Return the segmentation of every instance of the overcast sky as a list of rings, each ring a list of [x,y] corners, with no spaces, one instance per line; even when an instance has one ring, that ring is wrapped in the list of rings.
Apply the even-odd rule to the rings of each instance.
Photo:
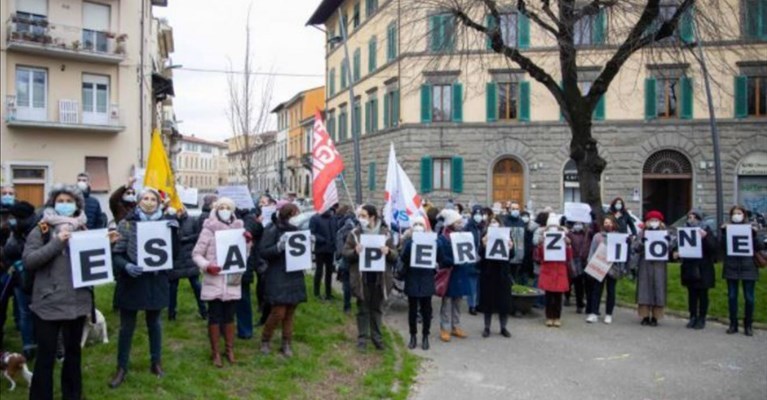
[[[317,75],[309,77],[295,77],[275,76],[273,99],[270,107],[288,99],[301,90],[322,85],[324,81],[324,34],[315,28],[304,26],[321,0],[292,0],[282,1],[260,0],[229,0],[213,2],[205,0],[170,0],[168,8],[154,7],[155,16],[167,18],[174,31],[175,51],[172,55],[173,64],[182,64],[183,68],[174,70],[174,107],[177,119],[183,121],[179,126],[180,133],[212,140],[223,140],[231,136],[230,125],[226,116],[227,102],[227,75],[223,73],[189,71],[185,69],[228,70],[230,58],[235,71],[241,71],[244,58],[246,17],[248,5],[252,3],[251,21],[251,38],[253,66],[256,71],[279,73]],[[256,80],[260,85],[264,78],[259,76]],[[276,126],[276,118],[271,125]]]

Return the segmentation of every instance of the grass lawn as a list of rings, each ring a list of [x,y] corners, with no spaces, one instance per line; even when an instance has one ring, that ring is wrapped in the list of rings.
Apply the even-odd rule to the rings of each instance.
[[[667,308],[682,312],[686,317],[687,313],[687,289],[681,285],[681,278],[680,263],[668,263],[668,281]],[[716,278],[715,287],[709,291],[709,318],[714,317],[729,321],[727,291],[727,282],[721,278],[722,274],[722,263],[717,263],[716,268]],[[767,272],[763,270],[760,274],[760,278],[756,285],[755,295],[756,303],[754,318],[756,322],[767,323],[767,285]],[[617,286],[617,297],[620,302],[635,304],[636,300],[636,282],[626,279],[621,279]],[[739,317],[743,319],[744,307],[742,285],[739,291]]]
[[[258,350],[260,331],[250,340],[236,340],[235,349],[238,364],[218,369],[210,362],[206,323],[197,316],[195,303],[187,282],[180,283],[178,319],[170,323],[163,312],[163,366],[167,375],[159,380],[149,373],[148,339],[141,315],[134,338],[130,370],[125,383],[116,390],[109,389],[107,384],[116,368],[117,338],[120,318],[110,309],[113,286],[97,287],[97,304],[108,320],[109,344],[88,345],[83,352],[84,395],[89,399],[286,399],[358,399],[381,398],[406,399],[417,372],[419,359],[406,350],[402,338],[390,330],[385,331],[386,352],[377,352],[372,347],[364,354],[356,351],[356,325],[354,317],[342,314],[340,300],[329,303],[318,302],[311,295],[309,302],[301,304],[297,309],[293,342],[295,357],[289,360],[278,354],[280,331],[276,332],[272,355],[263,357]],[[8,392],[8,383],[4,379],[0,385],[0,397],[4,400],[27,399],[29,390],[21,383],[14,392]],[[6,325],[6,341],[9,349],[21,349],[20,338],[10,317]],[[56,387],[59,383],[60,364],[55,374]],[[57,388],[56,397],[61,396]]]

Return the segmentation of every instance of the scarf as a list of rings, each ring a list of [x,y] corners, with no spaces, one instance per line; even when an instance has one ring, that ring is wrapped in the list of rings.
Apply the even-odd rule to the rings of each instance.
[[[159,220],[162,216],[162,212],[158,206],[157,210],[152,214],[149,214],[145,213],[143,209],[141,207],[137,207],[136,212],[138,216],[142,222],[149,221],[155,221]]]
[[[53,227],[57,230],[67,225],[69,226],[70,231],[84,230],[88,219],[87,218],[84,212],[81,211],[79,216],[73,217],[68,217],[60,215],[52,208],[48,207],[43,212],[43,216],[41,221]]]
[[[363,228],[361,229],[361,233],[368,234],[379,234],[380,232],[381,227],[382,223],[379,219],[374,226],[368,226],[367,228]]]

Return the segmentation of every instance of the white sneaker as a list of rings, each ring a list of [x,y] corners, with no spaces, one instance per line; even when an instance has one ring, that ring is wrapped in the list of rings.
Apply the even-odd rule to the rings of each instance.
[[[596,314],[589,314],[586,319],[586,322],[589,323],[593,323],[598,321],[598,318]]]
[[[604,318],[604,323],[609,325],[610,324],[612,323],[612,316],[610,315],[606,315]]]

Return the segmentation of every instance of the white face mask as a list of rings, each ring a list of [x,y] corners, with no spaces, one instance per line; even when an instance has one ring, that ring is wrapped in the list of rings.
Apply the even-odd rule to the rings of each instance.
[[[297,227],[300,224],[301,220],[300,216],[297,215],[290,218],[288,222],[289,224]]]
[[[78,181],[77,184],[77,186],[80,190],[85,191],[88,189],[88,183],[83,181]]]
[[[524,223],[529,223],[530,219],[529,217],[524,216],[521,218]]]
[[[229,221],[232,215],[232,213],[230,210],[222,209],[221,209],[217,211],[217,213],[219,218],[224,221]]]
[[[582,224],[575,224],[573,227],[574,230],[577,231],[582,231],[584,227],[583,226]]]
[[[483,219],[482,215],[478,214],[476,214],[473,216],[473,220],[477,223],[479,223],[483,221]]]
[[[491,222],[490,225],[490,227],[498,227],[501,225],[497,222]]]
[[[732,222],[736,223],[740,223],[743,222],[744,218],[744,215],[739,213],[737,214],[733,214],[731,218]]]
[[[135,203],[136,201],[136,196],[134,195],[124,195],[122,198],[123,201],[131,203]]]
[[[423,232],[425,231],[425,227],[420,225],[415,225],[413,228],[413,232]]]
[[[619,211],[622,210],[623,206],[623,204],[621,203],[616,203],[615,205],[615,209]]]
[[[649,227],[652,229],[658,229],[660,226],[660,222],[658,221],[653,221],[649,222]]]
[[[361,227],[364,229],[368,228],[370,223],[368,219],[358,219],[358,223],[359,222]]]

